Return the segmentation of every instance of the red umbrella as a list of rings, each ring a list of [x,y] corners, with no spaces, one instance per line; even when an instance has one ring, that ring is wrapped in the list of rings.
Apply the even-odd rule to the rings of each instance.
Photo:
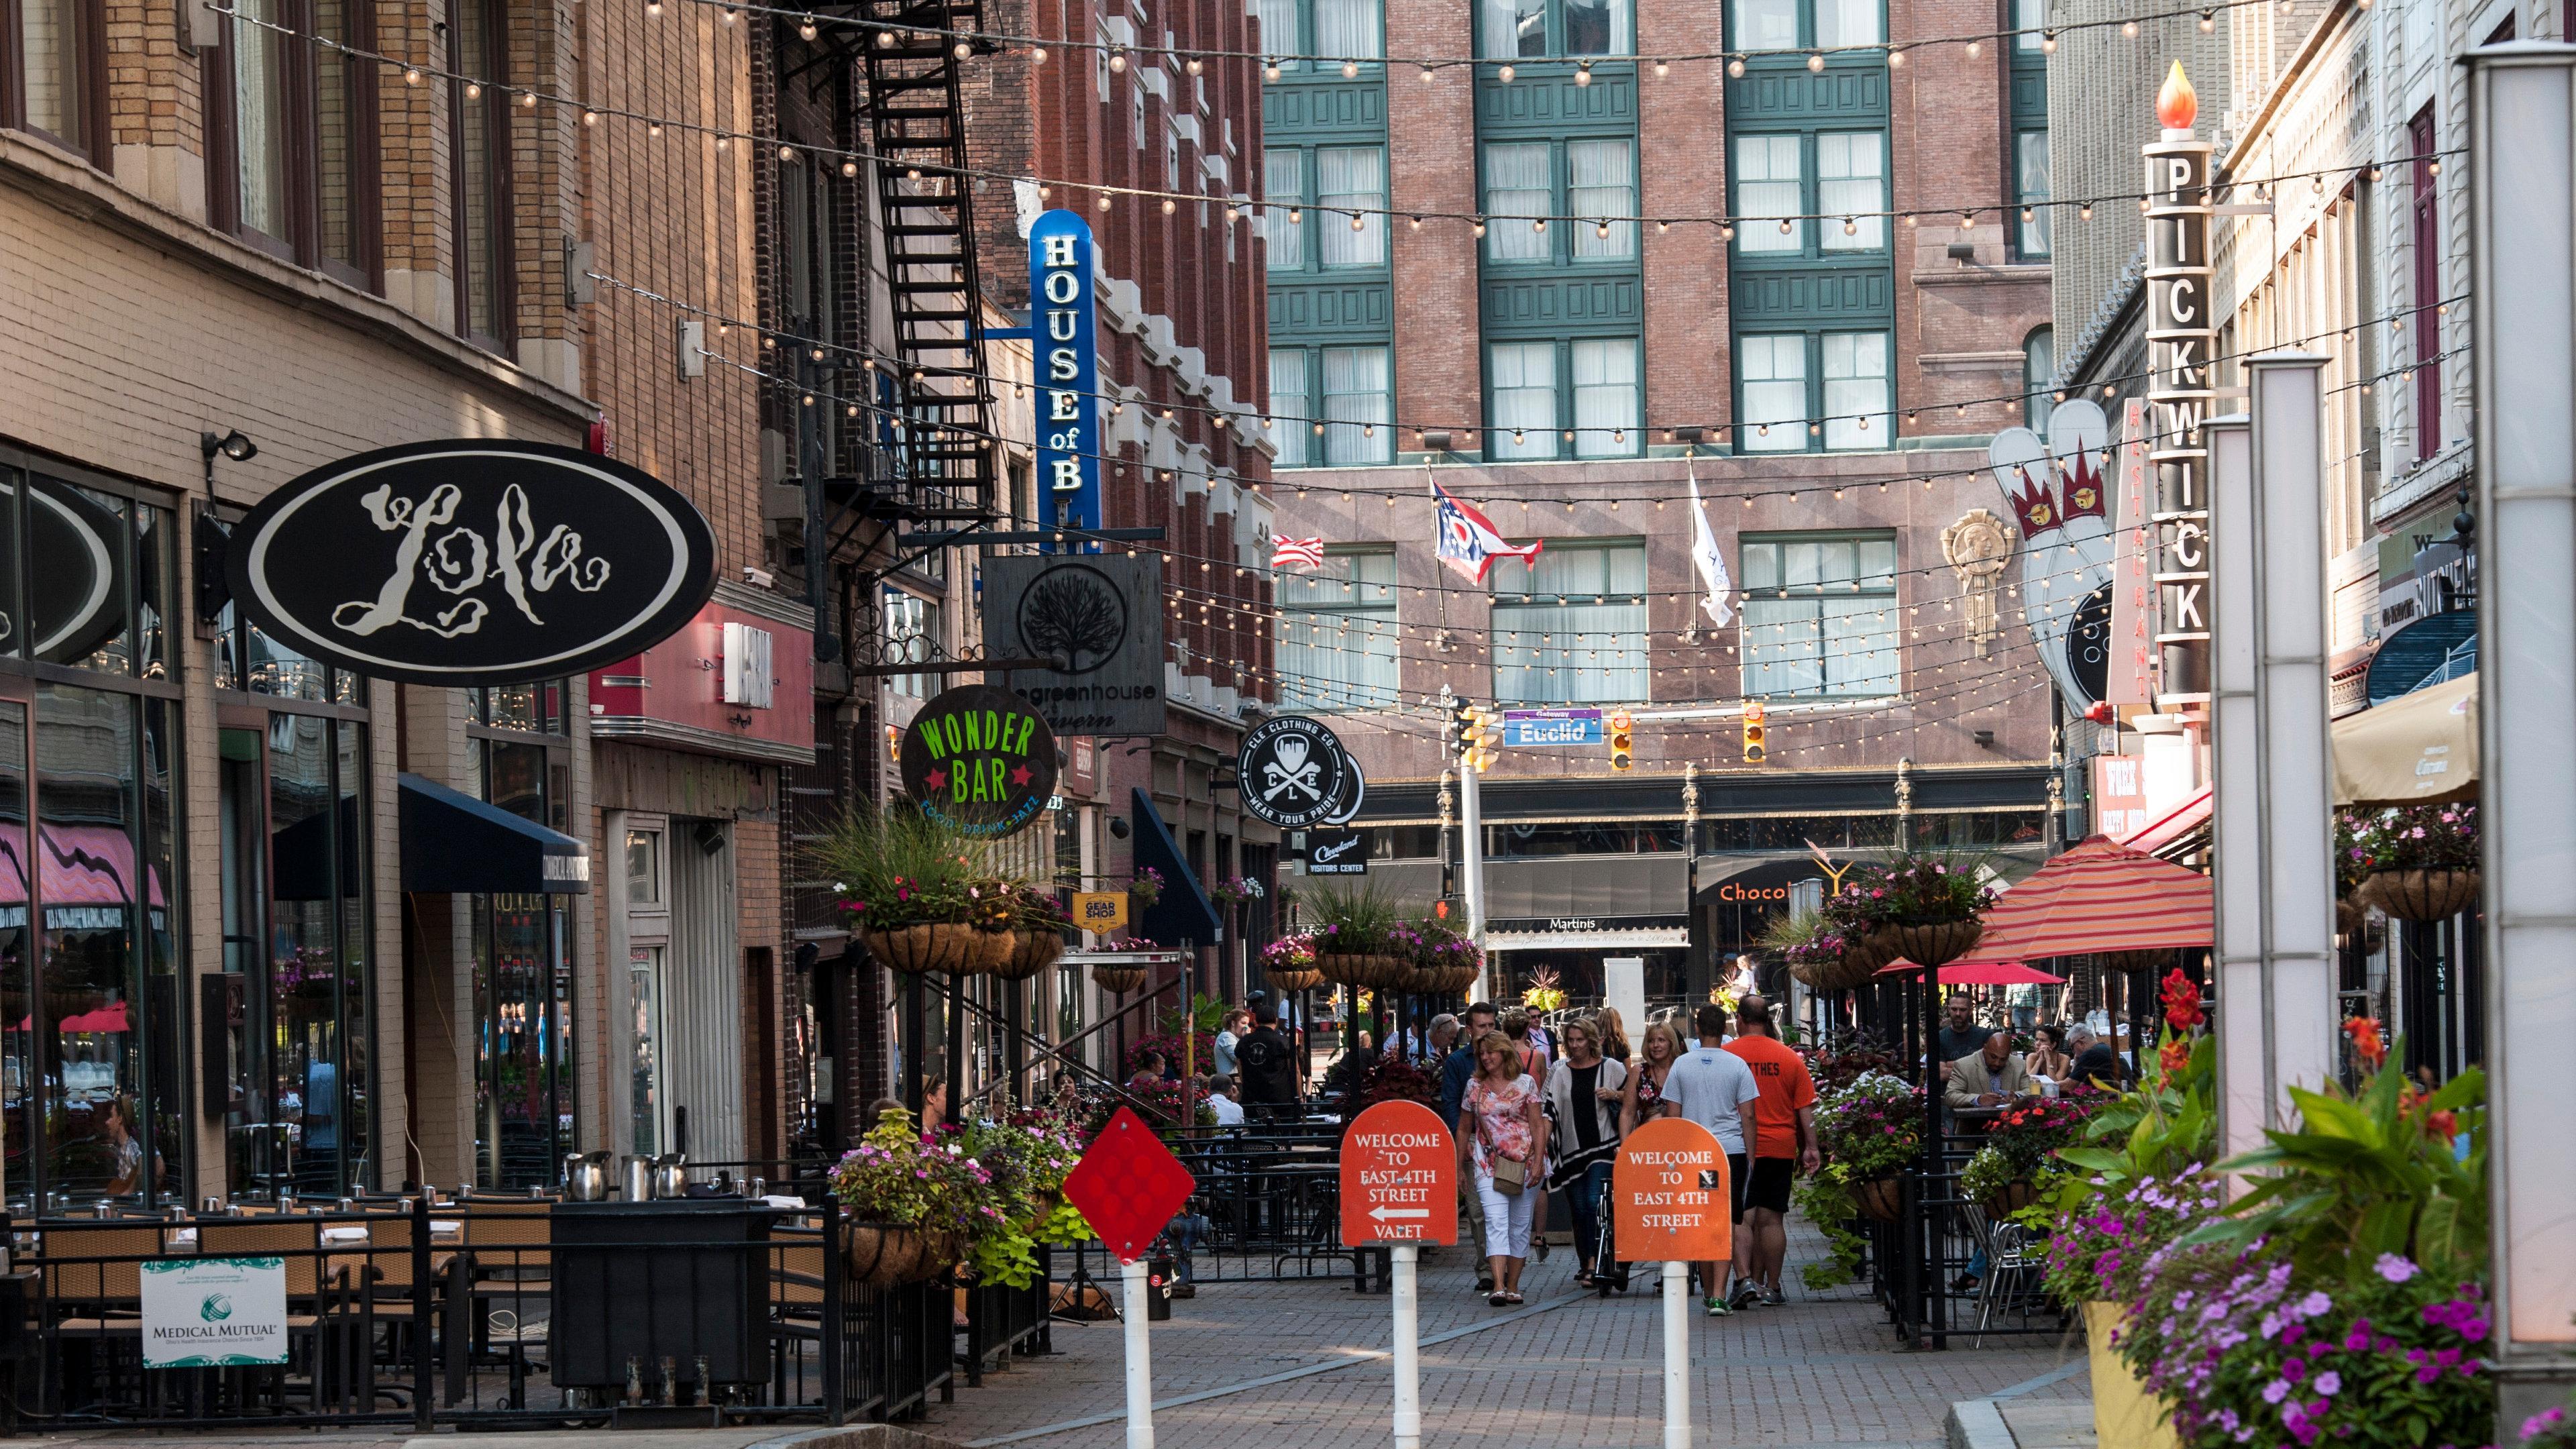
[[[62,1033],[122,1033],[130,1030],[130,1020],[127,1006],[122,1000],[96,1010],[64,1017],[56,1029]]]
[[[1947,985],[2042,985],[2063,984],[2066,978],[2052,975],[2015,961],[1953,962],[1940,968],[1937,977],[1939,983]],[[1880,970],[1879,974],[1910,974],[1925,969],[1916,963],[1901,959]]]
[[[2049,861],[2037,873],[2003,893],[1984,917],[1985,929],[1971,956],[1979,962],[2008,962],[2082,954],[2208,947],[2213,941],[2212,886],[2208,877],[2095,835]]]

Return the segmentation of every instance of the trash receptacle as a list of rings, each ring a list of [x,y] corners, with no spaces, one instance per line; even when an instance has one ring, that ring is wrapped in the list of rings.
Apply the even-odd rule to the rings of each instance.
[[[643,1202],[559,1203],[553,1209],[552,1315],[549,1350],[553,1385],[622,1393],[634,1362],[645,1384],[665,1397],[705,1399],[715,1386],[760,1383],[768,1377],[764,1327],[773,1210],[740,1199],[678,1199]],[[672,1362],[676,1384],[661,1383],[663,1360]]]

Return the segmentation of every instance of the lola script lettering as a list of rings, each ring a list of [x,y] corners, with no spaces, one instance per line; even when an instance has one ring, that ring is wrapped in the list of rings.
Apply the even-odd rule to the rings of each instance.
[[[373,600],[351,600],[334,609],[332,623],[351,634],[367,636],[399,623],[449,639],[478,631],[492,606],[476,592],[496,580],[512,606],[532,624],[544,626],[530,594],[547,592],[560,583],[582,593],[597,592],[610,578],[611,564],[596,556],[584,556],[581,534],[557,524],[539,541],[525,490],[514,483],[503,492],[490,538],[466,525],[452,527],[464,499],[456,485],[439,485],[423,500],[393,496],[390,484],[364,494],[360,503],[377,530],[399,534],[392,572]],[[414,587],[423,582],[456,601],[422,619],[409,613]]]

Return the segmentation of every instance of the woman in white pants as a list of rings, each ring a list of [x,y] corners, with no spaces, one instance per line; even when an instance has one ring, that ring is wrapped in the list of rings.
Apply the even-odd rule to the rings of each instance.
[[[1529,1252],[1535,1200],[1545,1190],[1538,1170],[1546,1154],[1547,1130],[1538,1082],[1523,1070],[1517,1043],[1496,1030],[1475,1043],[1477,1071],[1466,1089],[1457,1126],[1461,1173],[1470,1174],[1485,1209],[1485,1242],[1494,1286],[1488,1302],[1493,1306],[1517,1305],[1525,1301],[1517,1286]]]

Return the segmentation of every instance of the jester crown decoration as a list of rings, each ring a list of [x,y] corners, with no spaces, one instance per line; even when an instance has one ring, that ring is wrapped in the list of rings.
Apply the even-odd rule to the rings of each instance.
[[[2107,485],[2108,423],[2099,405],[2081,399],[2058,405],[2050,415],[2047,440],[2023,426],[2004,430],[1990,444],[1990,468],[2022,539],[2020,592],[2024,615],[2043,662],[2075,713],[2085,713],[2103,698],[2114,542]]]

